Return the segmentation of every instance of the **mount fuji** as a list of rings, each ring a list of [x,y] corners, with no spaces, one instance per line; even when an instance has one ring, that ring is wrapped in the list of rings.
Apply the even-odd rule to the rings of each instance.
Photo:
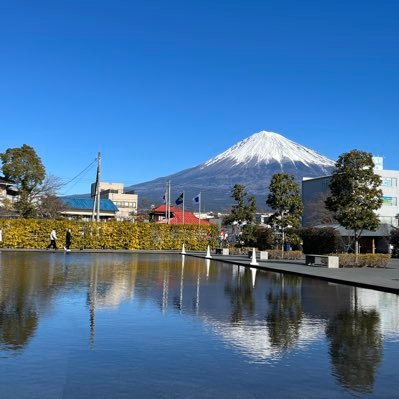
[[[155,204],[159,203],[164,192],[166,181],[171,180],[172,192],[171,199],[174,200],[184,189],[186,197],[186,208],[192,208],[191,198],[202,192],[203,210],[226,210],[235,202],[230,198],[231,189],[234,184],[243,184],[248,193],[256,197],[258,209],[266,208],[265,202],[271,178],[275,173],[284,172],[294,175],[299,184],[303,177],[315,177],[330,174],[335,162],[314,151],[292,141],[277,133],[261,131],[241,141],[215,157],[199,165],[168,176],[128,187],[127,191],[134,190],[141,199],[146,198]]]

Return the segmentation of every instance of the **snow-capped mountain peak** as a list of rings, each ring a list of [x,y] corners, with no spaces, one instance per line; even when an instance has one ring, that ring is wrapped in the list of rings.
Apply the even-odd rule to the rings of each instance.
[[[217,156],[205,162],[202,166],[207,167],[223,161],[229,161],[235,165],[254,163],[258,164],[283,163],[301,163],[307,166],[316,165],[323,167],[330,167],[334,166],[334,162],[318,153],[292,141],[277,133],[265,131],[261,131],[252,135],[246,139],[236,144]]]
[[[333,170],[334,162],[316,152],[294,142],[277,133],[261,131],[236,144],[219,155],[201,164],[166,177],[161,177],[155,180],[128,187],[127,190],[134,190],[142,197],[149,199],[157,203],[164,193],[166,180],[171,180],[173,188],[177,194],[184,190],[187,198],[194,197],[201,191],[203,204],[205,201],[207,209],[220,210],[226,211],[232,205],[231,188],[236,184],[243,184],[249,194],[254,195],[261,207],[265,203],[268,187],[274,174],[283,172],[294,176],[296,181],[300,183],[303,177],[316,177],[328,175]]]

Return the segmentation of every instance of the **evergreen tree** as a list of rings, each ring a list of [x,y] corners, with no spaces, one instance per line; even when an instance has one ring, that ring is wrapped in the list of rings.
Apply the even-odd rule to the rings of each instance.
[[[382,199],[381,180],[380,176],[374,173],[374,164],[371,154],[363,151],[353,150],[341,155],[336,163],[335,169],[330,182],[330,189],[331,195],[327,198],[326,203],[327,208],[333,212],[336,220],[344,227],[353,231],[353,237],[352,244],[355,243],[355,253],[358,253],[358,242],[362,234],[365,229],[375,231],[379,225],[379,219],[375,211],[381,207],[383,201]]]
[[[25,144],[19,148],[8,148],[5,152],[0,154],[0,159],[2,163],[2,172],[6,178],[14,181],[19,191],[19,199],[16,205],[16,207],[21,216],[26,217],[32,217],[36,216],[36,208],[34,202],[34,194],[41,185],[45,178],[45,169],[40,158],[32,147]]]
[[[301,223],[301,218],[303,211],[303,206],[300,194],[300,187],[295,181],[293,176],[286,173],[278,173],[273,175],[269,188],[269,194],[267,198],[266,203],[274,212],[272,216],[269,219],[271,225],[282,230],[290,226],[295,227],[299,227]]]
[[[256,201],[254,197],[249,195],[245,190],[245,186],[240,184],[235,184],[232,189],[231,196],[236,202],[232,209],[230,214],[223,219],[223,224],[227,225],[235,222],[242,226],[241,237],[246,245],[254,245],[255,239],[255,234],[253,222],[254,222],[256,211]]]

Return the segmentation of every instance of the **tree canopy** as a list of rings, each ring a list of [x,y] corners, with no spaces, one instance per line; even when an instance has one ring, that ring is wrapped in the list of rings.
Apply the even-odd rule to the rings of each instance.
[[[49,216],[47,205],[51,203],[51,210],[55,209],[54,204],[60,202],[55,198],[55,194],[60,185],[60,180],[52,176],[46,176],[45,168],[40,158],[31,146],[25,144],[20,147],[14,148],[8,148],[4,153],[0,153],[0,159],[2,163],[1,169],[4,177],[13,181],[19,192],[18,199],[16,203],[16,209],[22,217]],[[57,213],[51,212],[52,217]],[[48,200],[52,197],[52,201]]]
[[[41,184],[45,177],[45,169],[40,158],[32,147],[25,144],[18,148],[8,148],[5,152],[0,154],[0,158],[2,162],[2,172],[6,178],[14,181],[19,189],[29,193],[33,191],[37,186]]]
[[[300,194],[300,187],[295,181],[293,176],[286,173],[278,173],[273,175],[269,188],[269,194],[267,198],[266,203],[271,209],[275,211],[269,219],[271,224],[276,227],[283,229],[289,226],[295,227],[299,227],[301,223],[301,218],[303,211],[303,206]]]
[[[247,245],[254,245],[255,241],[255,227],[253,224],[256,212],[256,202],[255,198],[247,193],[244,185],[236,184],[232,187],[231,196],[237,203],[232,207],[231,213],[224,218],[223,225],[234,224],[241,226],[241,230],[238,234],[240,235],[240,241],[242,240]]]
[[[251,223],[254,221],[256,210],[256,201],[254,197],[249,195],[245,190],[245,186],[240,184],[235,184],[232,189],[231,196],[237,203],[233,206],[230,214],[224,218],[224,223],[229,224],[235,221],[240,222],[244,222]]]
[[[326,207],[333,212],[336,220],[344,227],[353,231],[353,240],[356,244],[354,252],[358,252],[358,241],[364,229],[375,231],[378,227],[380,222],[378,216],[375,212],[381,207],[383,200],[382,201],[381,178],[374,171],[374,163],[371,154],[363,151],[353,150],[341,155],[336,163],[335,169],[331,178],[330,187],[331,194],[326,200]]]

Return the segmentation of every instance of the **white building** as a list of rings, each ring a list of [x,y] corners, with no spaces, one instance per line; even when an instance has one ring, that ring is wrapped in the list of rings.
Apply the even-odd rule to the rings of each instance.
[[[399,188],[398,184],[399,180],[399,171],[389,170],[383,170],[383,161],[381,157],[373,157],[376,166],[374,170],[375,173],[381,176],[382,183],[380,187],[383,193],[383,204],[377,213],[382,224],[398,227],[399,206],[398,202],[399,194]],[[329,195],[329,187],[331,176],[323,176],[325,177],[311,178],[304,178],[302,182],[302,198],[304,206],[304,210],[302,222],[303,226],[307,226],[311,225],[311,207],[316,201],[324,198]]]

